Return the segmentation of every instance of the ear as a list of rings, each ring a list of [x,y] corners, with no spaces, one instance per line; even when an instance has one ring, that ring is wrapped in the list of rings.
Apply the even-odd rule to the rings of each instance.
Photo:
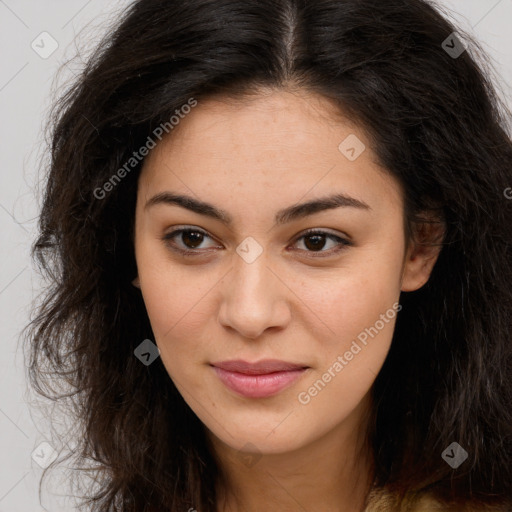
[[[138,275],[136,278],[132,280],[132,285],[135,286],[135,287],[140,289],[140,283]]]
[[[414,291],[420,288],[428,281],[435,263],[438,259],[445,233],[445,224],[440,218],[431,212],[424,212],[419,220],[413,223],[413,234],[406,252],[402,274],[401,291]]]

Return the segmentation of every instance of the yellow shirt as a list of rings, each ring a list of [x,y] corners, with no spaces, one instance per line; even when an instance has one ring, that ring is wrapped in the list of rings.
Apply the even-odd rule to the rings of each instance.
[[[426,495],[412,503],[412,499],[404,500],[401,507],[398,506],[396,497],[384,489],[374,488],[371,492],[368,498],[367,505],[363,512],[512,512],[512,508],[508,507],[487,505],[474,506],[468,505],[464,508],[445,505],[432,497]]]

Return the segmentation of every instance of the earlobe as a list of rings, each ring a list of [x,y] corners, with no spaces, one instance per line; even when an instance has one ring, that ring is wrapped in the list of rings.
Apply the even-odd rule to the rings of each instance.
[[[401,291],[415,291],[425,285],[430,277],[433,268],[437,260],[442,247],[442,242],[444,237],[445,229],[444,223],[438,219],[434,221],[430,220],[417,225],[414,236],[407,250],[402,274]]]
[[[132,280],[132,285],[135,287],[140,289],[140,283],[138,275],[136,278]]]

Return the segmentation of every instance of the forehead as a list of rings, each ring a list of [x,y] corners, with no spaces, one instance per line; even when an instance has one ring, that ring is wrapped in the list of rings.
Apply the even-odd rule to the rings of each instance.
[[[345,132],[349,133],[358,132],[360,136],[365,137],[362,129],[341,114],[332,102],[321,96],[302,92],[270,91],[246,98],[215,97],[199,101],[198,105],[180,119],[179,123],[164,139],[164,143],[160,147],[167,145],[168,149],[172,148],[174,152],[179,151],[178,146],[200,144],[196,149],[198,153],[207,155],[220,149],[228,156],[239,153],[256,160],[261,151],[286,154],[288,149],[299,155],[313,148],[317,157],[321,158],[324,151],[330,152],[334,142],[337,150],[336,140]]]
[[[285,196],[297,201],[306,194],[321,195],[335,191],[356,195],[366,194],[365,202],[384,203],[388,200],[400,203],[401,190],[396,182],[379,164],[364,130],[347,118],[327,98],[302,92],[272,91],[247,99],[220,97],[200,101],[188,114],[182,115],[178,125],[158,143],[146,158],[140,178],[141,190],[149,195],[166,189],[196,191],[205,199],[205,194],[226,199],[234,190],[249,195],[258,201]],[[355,151],[347,153],[351,145]]]

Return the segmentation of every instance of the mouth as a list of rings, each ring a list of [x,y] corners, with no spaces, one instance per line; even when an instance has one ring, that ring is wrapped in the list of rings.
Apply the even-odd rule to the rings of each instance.
[[[290,386],[300,378],[306,371],[309,367],[305,365],[276,360],[265,360],[255,363],[251,363],[240,360],[230,360],[211,364],[218,377],[224,385],[241,396],[252,398],[262,398],[275,395]]]

